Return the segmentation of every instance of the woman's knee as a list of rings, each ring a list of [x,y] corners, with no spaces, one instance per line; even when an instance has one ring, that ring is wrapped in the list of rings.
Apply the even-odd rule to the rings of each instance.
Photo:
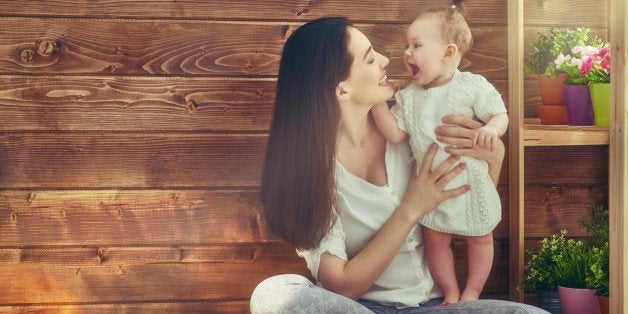
[[[255,289],[252,295],[250,303],[251,313],[255,314],[266,313],[320,313],[355,314],[372,313],[366,307],[355,301],[317,286],[303,276],[291,274],[280,275],[269,278],[260,283]]]
[[[296,295],[299,295],[299,291],[312,287],[314,284],[309,280],[301,275],[293,274],[283,274],[268,278],[259,283],[254,290],[251,296],[250,305],[250,309],[252,313],[273,313],[282,312],[281,308],[289,308],[294,300]]]

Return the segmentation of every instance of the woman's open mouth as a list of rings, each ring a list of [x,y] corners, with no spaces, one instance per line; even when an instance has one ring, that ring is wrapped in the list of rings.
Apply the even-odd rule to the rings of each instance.
[[[389,83],[386,75],[384,75],[384,77],[379,81],[379,85],[382,86],[389,86]]]

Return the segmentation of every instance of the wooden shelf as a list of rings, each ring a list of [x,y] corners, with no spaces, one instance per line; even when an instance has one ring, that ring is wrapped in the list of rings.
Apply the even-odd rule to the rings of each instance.
[[[610,218],[610,288],[611,294],[610,313],[628,313],[628,262],[628,214],[628,140],[623,132],[628,128],[628,104],[625,87],[628,68],[625,63],[628,58],[627,40],[628,36],[628,2],[621,0],[605,0],[597,8],[603,10],[606,5],[606,13],[597,11],[598,24],[594,23],[599,30],[606,31],[609,37],[613,56],[611,67],[618,70],[611,73],[611,127],[544,125],[540,125],[538,119],[524,119],[526,100],[531,101],[534,97],[525,93],[524,64],[524,47],[527,48],[534,30],[551,26],[570,26],[574,23],[569,14],[563,15],[553,25],[542,15],[533,15],[542,8],[537,2],[530,0],[508,0],[508,36],[509,110],[511,121],[509,132],[509,257],[510,300],[524,302],[523,291],[517,290],[517,284],[524,278],[525,242],[525,164],[526,147],[590,145],[608,145],[609,165],[609,207],[611,211]],[[586,11],[587,4],[583,1],[575,1],[575,11]],[[556,10],[547,10],[547,16],[559,16]],[[529,16],[524,20],[524,2],[529,6],[526,12]],[[564,7],[571,6],[568,0],[559,1]]]
[[[588,145],[608,145],[610,138],[610,132],[608,127],[584,126],[552,125],[528,124],[524,124],[523,128],[524,134],[524,146],[565,146]]]

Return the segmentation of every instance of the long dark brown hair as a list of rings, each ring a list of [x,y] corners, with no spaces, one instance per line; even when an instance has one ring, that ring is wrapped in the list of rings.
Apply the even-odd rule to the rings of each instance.
[[[335,17],[314,20],[298,28],[289,38],[284,47],[279,69],[274,114],[264,164],[261,185],[261,194],[265,218],[272,232],[300,250],[316,248],[328,231],[333,218],[332,207],[334,199],[335,177],[334,173],[335,163],[334,159],[336,136],[340,119],[340,109],[335,95],[336,85],[348,78],[353,59],[348,50],[350,22],[346,18]]]

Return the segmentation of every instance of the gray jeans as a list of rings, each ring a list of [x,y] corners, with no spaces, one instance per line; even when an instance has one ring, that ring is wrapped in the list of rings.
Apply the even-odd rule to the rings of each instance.
[[[255,289],[251,297],[250,306],[251,314],[290,313],[336,313],[340,314],[355,313],[439,313],[443,314],[456,313],[550,313],[534,306],[513,302],[497,300],[482,300],[456,303],[445,306],[440,306],[441,299],[431,300],[419,307],[400,309],[363,300],[355,301],[324,289],[315,285],[306,278],[299,275],[286,274],[271,277],[261,282]]]

